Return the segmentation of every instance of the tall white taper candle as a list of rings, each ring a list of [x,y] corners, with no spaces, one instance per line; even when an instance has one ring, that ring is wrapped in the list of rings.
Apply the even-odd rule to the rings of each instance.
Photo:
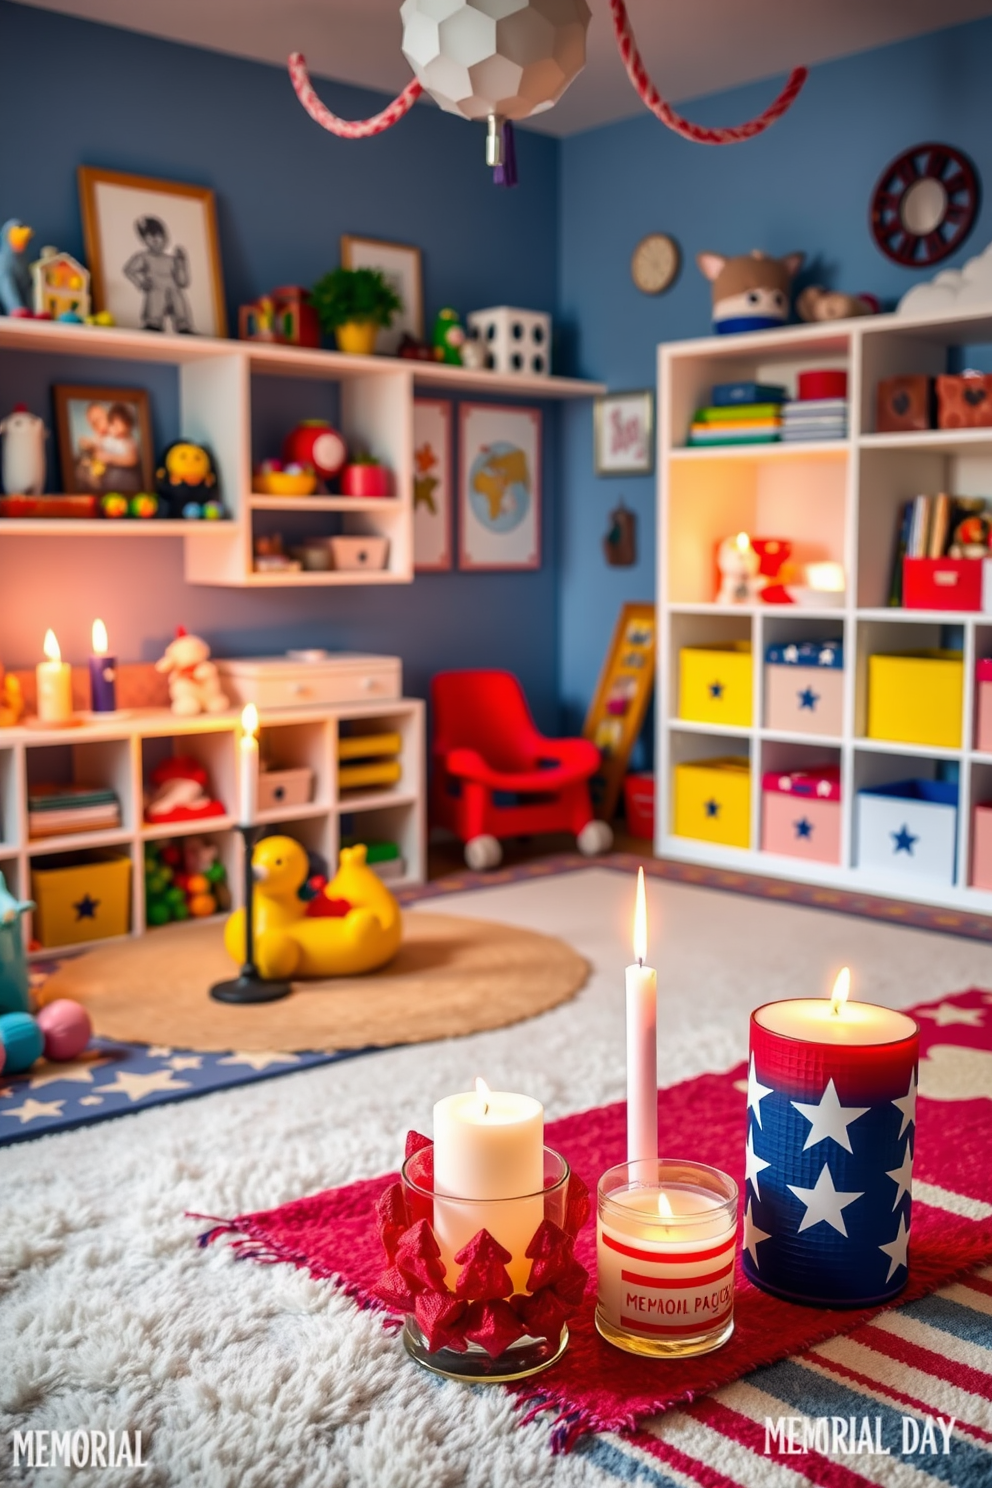
[[[657,972],[645,964],[647,953],[646,907],[643,868],[638,873],[634,934],[635,963],[626,968],[627,1064],[627,1161],[632,1162],[658,1158],[657,1103]]]
[[[257,819],[259,772],[258,715],[254,704],[247,704],[242,713],[242,733],[240,741],[239,802],[239,825],[244,826],[253,826]]]

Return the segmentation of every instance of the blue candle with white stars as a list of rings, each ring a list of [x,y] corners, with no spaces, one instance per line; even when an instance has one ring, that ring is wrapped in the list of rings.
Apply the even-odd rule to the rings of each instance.
[[[798,999],[763,1005],[751,1015],[743,1268],[749,1279],[764,1290],[792,1301],[830,1307],[865,1307],[886,1301],[900,1293],[908,1278],[919,1031],[914,1019],[893,1010],[845,1000],[850,977],[844,968],[831,999]]]

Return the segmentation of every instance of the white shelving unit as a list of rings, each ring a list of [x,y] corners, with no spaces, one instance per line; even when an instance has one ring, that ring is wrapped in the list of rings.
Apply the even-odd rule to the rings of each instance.
[[[269,588],[409,583],[413,578],[413,400],[417,390],[547,400],[589,397],[603,390],[599,384],[576,379],[479,372],[443,365],[257,343],[0,318],[0,357],[29,353],[51,356],[55,382],[59,357],[110,359],[135,363],[137,383],[143,362],[174,368],[178,380],[181,433],[209,445],[217,462],[222,494],[232,520],[221,522],[139,521],[0,519],[0,537],[36,535],[183,538],[187,582],[204,585]],[[255,399],[264,397],[263,379],[302,379],[337,388],[340,426],[349,443],[363,445],[393,471],[394,495],[386,499],[264,497],[252,492],[252,426]],[[342,532],[358,535],[378,534],[389,538],[388,564],[382,571],[256,572],[253,566],[253,537],[265,520],[262,513],[281,513],[297,527],[302,515],[338,518]],[[299,417],[308,414],[304,398]]]
[[[242,879],[241,840],[231,815],[184,823],[147,824],[143,815],[143,789],[151,768],[165,753],[195,755],[207,768],[211,793],[229,807],[238,800],[239,712],[180,720],[161,708],[100,721],[93,715],[80,727],[60,731],[17,728],[0,731],[0,867],[12,892],[30,898],[32,865],[59,853],[83,859],[97,849],[117,849],[132,862],[131,934],[146,932],[143,863],[146,843],[196,833],[218,844],[236,903]],[[305,804],[261,811],[259,826],[283,828],[307,847],[321,853],[334,873],[342,835],[397,841],[406,866],[404,876],[390,883],[391,888],[423,882],[426,871],[424,703],[414,698],[261,712],[261,748],[273,767],[309,767],[314,773],[313,799]],[[80,783],[113,786],[121,803],[121,828],[36,840],[28,838],[27,783],[59,771]],[[357,732],[399,732],[401,777],[395,786],[350,792],[338,786],[337,751],[339,731],[368,724]],[[49,956],[74,948],[61,947],[37,953]]]
[[[992,798],[992,759],[975,748],[974,672],[977,659],[992,656],[992,614],[888,608],[886,602],[898,519],[904,502],[919,492],[992,496],[992,429],[878,434],[874,429],[877,384],[884,376],[947,372],[949,348],[992,343],[992,311],[913,320],[895,315],[664,345],[658,352],[658,598],[659,612],[656,852],[665,857],[985,913],[992,913],[992,894],[970,886],[971,832],[974,804]],[[911,777],[931,778],[950,761],[959,774],[957,869],[953,887],[856,868],[853,813],[858,789]],[[740,379],[782,383],[794,391],[797,373],[812,367],[840,367],[848,371],[849,433],[845,440],[804,444],[684,448],[693,411],[708,402],[712,384]],[[964,685],[961,749],[943,749],[866,738],[867,657],[874,652],[896,653],[939,645],[944,626],[963,633]],[[753,535],[789,538],[797,561],[832,559],[843,564],[849,581],[844,608],[715,605],[715,544],[742,528]],[[821,738],[765,728],[764,653],[768,644],[799,639],[822,640],[842,635],[844,643],[844,724],[839,736]],[[762,774],[829,762],[841,765],[842,845],[838,867],[759,851]],[[751,849],[730,848],[673,835],[672,771],[679,761],[731,754],[750,758]],[[733,728],[681,721],[678,716],[678,658],[681,647],[749,638],[753,660],[752,727]]]

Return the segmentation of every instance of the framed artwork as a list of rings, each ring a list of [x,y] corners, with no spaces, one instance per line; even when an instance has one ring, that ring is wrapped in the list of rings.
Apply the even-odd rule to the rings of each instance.
[[[583,735],[594,743],[601,753],[600,768],[590,781],[591,796],[597,817],[608,822],[613,820],[634,745],[640,733],[654,688],[656,644],[656,609],[651,602],[628,602],[622,606],[592,701],[583,728]]]
[[[414,402],[414,569],[419,572],[449,570],[453,567],[452,432],[452,407],[450,401],[416,398]]]
[[[340,242],[341,267],[352,269],[366,268],[379,270],[401,300],[402,306],[389,328],[380,328],[376,341],[376,352],[395,355],[405,332],[419,341],[424,335],[421,258],[420,248],[352,235],[342,235]]]
[[[539,569],[541,558],[541,413],[537,408],[465,403],[460,406],[459,491],[459,565],[460,569]]]
[[[154,465],[147,391],[138,389],[97,386],[55,385],[53,391],[63,488],[67,494],[103,495],[113,492],[130,496],[142,491],[154,491]]]
[[[83,226],[96,310],[109,310],[119,327],[225,337],[227,328],[214,193],[207,188],[82,166],[77,170]]]
[[[650,474],[654,467],[654,395],[651,389],[608,394],[597,398],[594,404],[594,461],[596,474],[605,476]]]

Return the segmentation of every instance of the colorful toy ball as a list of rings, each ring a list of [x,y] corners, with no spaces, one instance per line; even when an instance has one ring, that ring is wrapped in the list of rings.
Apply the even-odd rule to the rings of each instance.
[[[107,493],[101,499],[100,506],[104,517],[108,519],[122,519],[128,515],[128,498],[121,493]]]
[[[148,520],[157,516],[159,504],[158,498],[154,493],[142,492],[132,496],[129,505],[129,515],[134,518]]]
[[[44,1054],[47,1059],[58,1062],[73,1060],[84,1050],[92,1034],[92,1024],[86,1009],[77,1002],[67,999],[58,999],[40,1009],[36,1020],[44,1039]]]
[[[19,1074],[27,1071],[42,1054],[44,1046],[44,1036],[37,1022],[29,1013],[16,1012],[0,1015],[0,1038],[6,1054],[4,1069],[7,1075]]]

